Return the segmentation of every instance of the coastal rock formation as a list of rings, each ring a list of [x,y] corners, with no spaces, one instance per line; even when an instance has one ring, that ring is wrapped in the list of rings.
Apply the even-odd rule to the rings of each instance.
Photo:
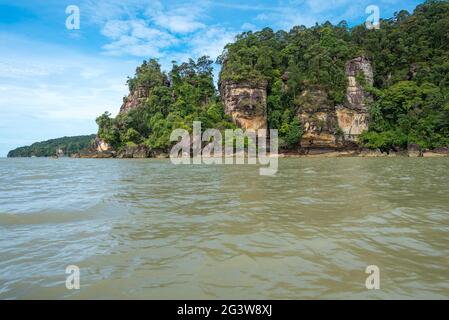
[[[328,98],[327,92],[318,88],[312,88],[303,92],[299,99],[300,103],[300,107],[298,113],[299,118],[301,121],[304,133],[300,144],[302,148],[338,148],[337,127],[337,119],[335,113],[335,109],[331,104]]]
[[[342,106],[336,106],[336,114],[338,121],[338,125],[344,135],[345,141],[356,141],[360,134],[368,130],[368,112],[362,112],[358,111]]]
[[[371,95],[365,92],[363,88],[363,83],[359,83],[361,79],[368,86],[373,86],[373,70],[370,62],[367,58],[362,56],[351,60],[346,64],[346,74],[348,78],[347,99],[347,105],[350,109],[362,111],[367,112],[367,105],[372,99]]]
[[[346,66],[346,73],[348,80],[348,84],[345,105],[336,107],[336,113],[338,121],[338,125],[343,134],[346,141],[356,141],[361,133],[368,130],[368,118],[369,104],[372,100],[372,96],[363,89],[364,85],[369,86],[373,86],[373,70],[370,61],[365,57],[358,57],[349,61]],[[362,81],[365,83],[360,83]]]
[[[297,100],[299,105],[298,112],[298,116],[301,121],[304,133],[300,144],[301,148],[310,153],[312,149],[319,149],[324,150],[329,149],[354,148],[358,138],[364,131],[368,130],[368,114],[369,104],[372,99],[371,95],[363,90],[363,85],[373,86],[373,71],[370,61],[364,57],[358,57],[346,63],[346,75],[348,80],[348,84],[345,104],[334,106],[328,97],[328,93],[317,86],[306,89]],[[358,83],[363,80],[364,83]]]
[[[267,128],[267,82],[262,82],[257,84],[253,84],[248,82],[244,83],[236,83],[228,81],[221,84],[220,91],[226,114],[230,115],[236,124],[243,129],[249,129],[258,130]]]
[[[131,146],[127,146],[115,153],[115,157],[121,159],[136,159],[155,158],[164,159],[170,157],[169,151],[160,149],[152,149],[144,145],[135,145]]]
[[[112,158],[116,157],[116,151],[107,143],[103,140],[97,136],[91,142],[91,144],[89,148],[78,153],[75,153],[70,156],[73,158]]]
[[[125,159],[130,158],[138,159],[149,158],[151,155],[151,151],[145,146],[141,145],[137,145],[135,146],[129,146],[119,151],[117,155],[117,158]]]
[[[423,155],[423,151],[421,147],[417,144],[416,144],[413,143],[408,145],[408,153],[409,157],[422,157]]]
[[[318,85],[308,85],[296,98],[297,116],[301,123],[303,134],[299,146],[299,151],[305,154],[317,154],[345,150],[358,150],[356,142],[361,134],[368,129],[368,114],[371,95],[365,91],[364,86],[373,86],[373,71],[370,61],[365,57],[361,56],[347,62],[346,67],[347,86],[345,103],[341,105],[335,105],[325,87]],[[249,129],[256,130],[268,128],[267,105],[268,85],[267,81],[244,81],[238,82],[227,80],[220,83],[220,92],[225,114],[229,115],[237,126],[245,130]],[[151,88],[139,85],[124,101],[119,113],[125,113],[138,107],[151,95]],[[141,158],[166,156],[165,152],[150,150],[142,145],[133,147],[127,147],[116,154],[117,158]],[[109,145],[97,137],[94,142],[92,150],[99,153],[106,153],[114,151]],[[288,89],[287,84],[291,74],[286,71],[281,78],[284,84],[284,90]]]
[[[103,140],[97,136],[94,140],[93,139],[91,150],[97,152],[108,152],[112,151],[112,147],[107,143]]]
[[[143,100],[149,97],[149,89],[148,87],[140,86],[135,91],[130,93],[128,97],[124,98],[124,101],[120,109],[120,113],[125,113],[139,106],[142,101]]]

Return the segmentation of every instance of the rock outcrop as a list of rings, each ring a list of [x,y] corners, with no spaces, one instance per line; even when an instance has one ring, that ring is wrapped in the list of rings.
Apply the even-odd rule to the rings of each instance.
[[[231,116],[234,122],[243,129],[249,129],[258,130],[267,128],[267,82],[262,82],[257,84],[253,84],[248,82],[238,83],[227,81],[221,84],[220,88],[221,96],[226,114]]]
[[[108,152],[113,151],[112,147],[107,143],[99,137],[98,136],[93,140],[91,148],[93,152]]]
[[[128,112],[133,109],[138,107],[142,101],[143,100],[149,97],[149,91],[150,89],[148,87],[140,86],[135,91],[130,93],[128,97],[124,98],[124,101],[120,109],[120,113],[124,113]]]
[[[346,73],[348,84],[346,95],[346,100],[344,104],[335,106],[330,100],[326,91],[319,86],[312,86],[303,91],[297,99],[298,103],[298,116],[301,122],[304,133],[299,146],[309,154],[312,149],[331,150],[346,148],[355,148],[359,135],[368,129],[368,111],[372,96],[364,90],[364,85],[373,86],[373,71],[370,61],[365,57],[361,56],[351,60],[346,65]],[[230,115],[235,123],[242,129],[267,129],[267,83],[263,82],[255,84],[250,82],[237,83],[230,81],[226,81],[220,84],[220,91],[226,114]],[[290,74],[286,73],[282,77],[285,86]]]
[[[416,144],[413,143],[408,145],[408,153],[409,157],[422,157],[423,155],[423,151],[421,147],[417,144]]]
[[[150,149],[145,146],[141,145],[137,145],[135,146],[128,146],[121,150],[117,153],[117,158],[126,159],[134,158],[135,159],[140,159],[147,158],[151,157],[151,153]]]
[[[363,88],[364,85],[373,86],[373,71],[370,61],[364,57],[357,57],[346,64],[346,75],[348,80],[348,84],[345,104],[335,106],[330,102],[327,92],[317,86],[309,88],[302,93],[298,100],[299,107],[298,112],[298,116],[301,121],[304,133],[300,145],[302,149],[309,153],[314,149],[324,150],[328,149],[332,150],[346,148],[355,148],[357,140],[361,133],[368,130],[368,114],[369,104],[372,98]],[[365,83],[359,83],[362,79]]]
[[[78,153],[72,155],[73,158],[112,158],[116,157],[116,151],[107,143],[98,136],[97,136],[92,140],[90,148],[82,152]]]
[[[363,89],[364,85],[369,86],[373,86],[373,70],[370,61],[365,57],[358,57],[349,61],[346,66],[346,74],[348,79],[348,83],[345,106],[340,105],[336,107],[336,113],[338,121],[338,125],[344,136],[345,141],[357,141],[357,140],[361,133],[368,130],[368,118],[369,104],[372,100],[372,96]],[[361,78],[365,83],[359,83]]]
[[[364,81],[366,86],[372,86],[374,81],[373,72],[372,68],[371,63],[367,58],[362,56],[349,61],[346,66],[346,74],[348,78],[347,99],[347,104],[349,108],[362,111],[367,111],[367,105],[372,99],[371,95],[364,91],[363,87],[363,83],[359,83],[357,78],[359,77]]]
[[[337,125],[337,120],[334,107],[329,101],[327,92],[318,88],[312,88],[302,93],[299,99],[301,105],[298,112],[298,115],[301,121],[304,134],[300,143],[302,148],[338,148]]]

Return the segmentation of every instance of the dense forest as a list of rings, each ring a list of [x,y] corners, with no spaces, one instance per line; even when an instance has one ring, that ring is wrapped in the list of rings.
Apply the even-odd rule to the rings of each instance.
[[[93,139],[95,139],[95,135],[88,135],[86,136],[66,137],[35,143],[30,146],[22,147],[16,149],[9,152],[7,156],[10,157],[46,157],[55,156],[58,149],[62,150],[66,156],[70,156],[76,153],[82,152],[90,148]]]
[[[165,149],[170,146],[170,135],[173,130],[179,128],[190,130],[194,120],[202,121],[204,128],[211,128],[226,129],[235,127],[225,114],[213,82],[213,61],[203,56],[196,61],[191,60],[179,65],[174,63],[172,69],[168,75],[163,71],[155,58],[145,62],[136,71],[136,75],[128,80],[130,93],[141,87],[150,88],[149,96],[142,105],[128,112],[119,114],[116,118],[111,118],[108,112],[97,118],[100,137],[117,149],[143,144],[153,149]]]
[[[268,123],[270,128],[279,129],[282,148],[297,148],[302,134],[301,124],[297,115],[298,107],[304,102],[300,92],[315,86],[327,92],[330,104],[336,105],[344,103],[347,85],[345,74],[345,63],[358,56],[365,56],[372,62],[374,73],[374,86],[364,88],[375,97],[370,109],[370,130],[362,135],[361,143],[370,148],[404,148],[413,143],[426,149],[449,145],[449,1],[429,0],[416,8],[413,15],[406,11],[397,12],[392,18],[381,20],[379,29],[368,30],[364,24],[350,28],[344,20],[335,26],[329,22],[308,28],[304,26],[297,26],[288,31],[274,31],[268,28],[258,32],[246,32],[238,35],[235,42],[227,45],[217,62],[222,65],[219,81],[250,82],[266,81],[268,85]],[[153,148],[170,148],[169,136],[173,128],[191,129],[193,119],[203,121],[203,128],[230,128],[234,126],[225,114],[217,91],[213,83],[213,62],[205,56],[195,61],[191,60],[181,64],[174,63],[170,73],[164,73],[156,60],[145,61],[136,71],[135,76],[127,81],[131,92],[142,86],[151,88],[149,95],[139,107],[114,118],[107,112],[97,119],[100,137],[117,149],[140,144]]]

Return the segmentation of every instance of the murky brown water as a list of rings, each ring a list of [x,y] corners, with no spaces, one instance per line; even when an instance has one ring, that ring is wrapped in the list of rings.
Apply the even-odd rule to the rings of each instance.
[[[293,299],[449,298],[449,158],[433,159],[390,158],[380,159],[281,159],[278,177],[262,177],[253,166],[172,166],[169,161],[10,159],[0,159],[0,298],[81,298],[216,299]],[[65,288],[65,267],[74,264],[81,269],[81,290],[71,292]],[[381,290],[371,292],[365,288],[365,267],[376,264],[381,270]]]

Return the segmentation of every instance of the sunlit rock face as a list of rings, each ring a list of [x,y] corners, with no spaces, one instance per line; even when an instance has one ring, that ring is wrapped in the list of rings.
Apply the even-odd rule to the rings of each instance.
[[[262,82],[257,84],[253,84],[248,82],[242,83],[236,83],[227,81],[221,84],[220,91],[226,114],[231,116],[233,120],[240,128],[258,130],[267,128],[267,82]]]
[[[92,147],[93,151],[99,152],[103,152],[112,151],[112,147],[107,143],[103,140],[97,136],[93,142],[92,143]]]
[[[137,108],[143,100],[149,97],[149,88],[142,86],[137,88],[134,92],[132,92],[125,98],[123,103],[120,109],[120,113],[124,113],[128,112],[133,109]]]
[[[368,111],[369,104],[372,100],[372,96],[363,89],[363,83],[359,83],[359,79],[363,79],[365,85],[369,86],[373,86],[373,70],[370,61],[365,57],[358,57],[349,61],[346,66],[346,73],[348,80],[348,85],[345,105],[336,107],[336,113],[339,127],[343,133],[345,141],[357,141],[357,140],[361,133],[368,130]]]
[[[337,129],[337,120],[335,114],[335,108],[331,105],[326,92],[318,88],[311,88],[311,89],[304,91],[299,98],[301,105],[298,112],[298,115],[301,122],[304,134],[303,135],[300,143],[302,148],[338,148],[338,138],[336,137]]]
[[[299,106],[298,111],[298,116],[301,121],[304,133],[300,143],[300,147],[307,150],[318,149],[330,149],[353,148],[360,135],[368,129],[368,110],[372,97],[363,88],[363,83],[358,83],[363,80],[365,85],[373,86],[373,71],[370,61],[364,57],[358,57],[347,62],[346,69],[346,73],[348,84],[345,104],[335,106],[330,100],[326,91],[318,86],[311,87],[303,91],[297,101]]]
[[[365,84],[369,86],[373,86],[373,70],[370,61],[365,57],[358,57],[354,59],[349,61],[346,66],[346,74],[348,78],[347,99],[347,106],[352,109],[357,109],[361,111],[367,111],[367,104],[373,99],[370,95],[363,90],[363,84],[358,83],[357,77],[361,76],[364,80]]]
[[[343,133],[346,140],[355,141],[363,132],[368,130],[368,117],[367,112],[362,112],[350,109],[346,107],[342,106],[336,106],[336,113],[339,127]]]

